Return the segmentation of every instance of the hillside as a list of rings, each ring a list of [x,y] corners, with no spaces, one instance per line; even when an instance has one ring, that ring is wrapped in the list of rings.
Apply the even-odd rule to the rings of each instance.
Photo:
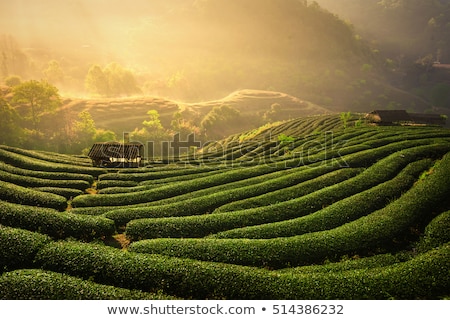
[[[305,116],[329,113],[328,109],[283,93],[278,92],[254,90],[239,90],[219,100],[208,101],[195,103],[186,103],[168,99],[153,97],[135,97],[116,99],[66,99],[64,105],[61,109],[61,113],[69,112],[76,114],[87,110],[91,115],[97,127],[114,131],[120,137],[123,132],[131,132],[137,128],[141,128],[149,110],[157,110],[160,115],[161,124],[168,129],[175,113],[180,111],[185,120],[199,126],[202,120],[214,107],[227,106],[234,108],[239,112],[240,121],[221,130],[221,138],[257,127],[268,121],[274,121],[285,120]],[[278,109],[271,119],[264,119],[264,114],[272,110],[273,104],[278,104]]]
[[[81,1],[71,5],[53,0],[37,5],[27,0],[21,4],[19,17],[13,14],[18,11],[16,3],[5,3],[0,22],[6,35],[0,37],[1,59],[0,80],[12,75],[18,75],[25,79],[46,79],[57,86],[65,96],[84,96],[88,94],[101,94],[115,97],[131,93],[126,86],[133,82],[133,93],[140,92],[147,96],[164,96],[172,100],[190,102],[216,100],[237,90],[248,89],[283,92],[335,111],[353,110],[363,112],[388,107],[395,103],[409,109],[426,110],[432,108],[429,100],[418,99],[412,91],[399,96],[397,83],[386,84],[389,74],[385,57],[365,37],[361,38],[350,25],[311,1],[285,0],[281,3],[265,0],[208,0],[203,1],[181,0],[168,6],[166,1],[134,1],[133,7],[116,0],[110,2],[108,11],[103,10],[102,1]],[[112,87],[99,92],[98,87],[86,88],[86,77],[93,68],[109,73],[119,68],[126,73],[127,82],[107,81],[99,87]],[[38,17],[50,13],[55,18],[45,23]],[[21,18],[29,28],[25,31],[20,26]]]
[[[440,299],[449,297],[450,249],[449,245],[450,131],[444,128],[411,126],[379,127],[366,125],[356,113],[344,124],[337,114],[299,118],[224,139],[221,149],[216,145],[169,165],[155,165],[135,169],[93,168],[88,158],[0,146],[0,290],[4,299],[224,299],[235,300],[264,299],[316,300],[329,299]]]

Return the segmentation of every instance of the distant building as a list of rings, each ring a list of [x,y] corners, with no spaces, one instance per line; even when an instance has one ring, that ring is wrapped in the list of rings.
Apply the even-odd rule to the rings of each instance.
[[[139,167],[142,165],[144,150],[143,144],[136,142],[129,142],[125,143],[115,142],[104,142],[100,143],[95,143],[91,148],[88,155],[91,159],[94,166],[103,167],[111,167],[115,168],[124,167],[130,167],[134,168]]]
[[[381,125],[391,125],[405,123],[412,121],[410,115],[404,110],[375,110],[366,115],[366,119],[370,122]]]

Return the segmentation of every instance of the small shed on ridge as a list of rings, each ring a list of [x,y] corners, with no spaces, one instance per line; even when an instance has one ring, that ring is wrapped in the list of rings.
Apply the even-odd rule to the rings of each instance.
[[[124,143],[116,142],[102,142],[98,143],[95,143],[91,148],[88,155],[91,159],[94,166],[103,167],[133,167],[135,168],[141,166],[144,152],[144,144],[137,142],[128,142]]]
[[[376,123],[382,125],[390,125],[410,122],[412,121],[411,117],[406,110],[374,110],[366,115],[366,119],[367,119],[371,122]]]

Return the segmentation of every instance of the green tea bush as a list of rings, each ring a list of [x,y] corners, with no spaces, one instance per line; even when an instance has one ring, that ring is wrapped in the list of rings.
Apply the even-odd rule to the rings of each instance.
[[[18,268],[23,268],[32,267],[35,256],[38,251],[48,243],[51,241],[48,236],[20,229],[6,227],[0,224],[0,272],[6,270],[12,270]]]
[[[28,205],[32,205],[40,207],[44,207],[56,209],[61,211],[67,208],[67,199],[61,196],[54,194],[31,189],[16,185],[11,183],[0,181],[0,200],[21,204]]]
[[[188,217],[180,220],[174,219],[167,219],[158,221],[154,219],[132,221],[127,227],[127,236],[134,240],[146,238],[167,237],[200,237],[212,233],[230,229],[269,223],[306,216],[338,201],[364,191],[394,177],[406,165],[412,160],[427,155],[434,146],[420,146],[395,153],[378,162],[357,176],[311,193],[305,196],[282,202],[277,202],[275,197],[272,205],[226,213],[221,213],[199,217]],[[187,214],[193,214],[188,208],[196,208],[190,205],[178,206],[176,203],[170,206],[125,209],[109,212],[106,216],[116,221],[123,221],[127,218],[141,219],[147,216],[161,217],[165,215]],[[355,218],[368,213],[356,210]],[[333,217],[330,221],[330,225],[337,222],[338,218]],[[422,171],[426,168],[422,165],[418,167]],[[284,232],[283,229],[279,229],[275,226],[279,232]],[[395,187],[392,192],[399,193]],[[411,177],[409,186],[413,181]],[[386,199],[381,199],[385,203]],[[342,217],[341,213],[338,217]]]
[[[12,174],[20,175],[26,177],[33,177],[42,179],[55,180],[78,180],[85,181],[91,184],[95,181],[92,176],[87,174],[74,173],[64,172],[52,172],[32,170],[24,169],[10,165],[0,162],[0,170],[3,171],[8,172]]]
[[[447,293],[450,282],[448,275],[450,268],[450,245],[448,244],[403,263],[399,263],[384,267],[346,271],[309,273],[305,274],[271,271],[264,269],[226,264],[204,262],[153,255],[137,254],[99,245],[85,244],[69,242],[61,242],[48,244],[36,255],[36,263],[43,269],[66,274],[108,285],[145,291],[162,291],[167,294],[190,299],[266,299],[295,300],[312,299],[316,300],[329,299],[379,299],[396,298],[400,299],[435,298]]]
[[[84,190],[90,187],[90,185],[87,181],[81,180],[55,180],[24,176],[7,172],[0,170],[0,180],[5,182],[9,182],[18,185],[30,188],[33,187],[54,187],[69,188],[81,190]]]
[[[447,211],[440,214],[429,223],[425,229],[424,235],[419,245],[420,250],[424,251],[444,244],[450,241],[450,211]]]
[[[443,157],[432,174],[428,176],[396,200],[385,207],[359,219],[330,230],[312,233],[293,237],[262,240],[236,239],[163,239],[145,240],[133,243],[129,249],[136,252],[163,254],[173,256],[246,265],[281,267],[288,265],[303,265],[317,262],[352,252],[360,252],[381,247],[390,248],[397,237],[403,236],[412,227],[426,216],[430,216],[447,198],[450,188],[450,153]]]
[[[152,171],[137,173],[112,173],[104,174],[99,177],[101,182],[103,180],[128,181],[138,182],[168,178],[185,175],[195,174],[199,173],[212,172],[219,169],[216,167],[200,166],[202,167],[186,168],[175,168],[167,169],[156,171]]]
[[[70,199],[83,194],[84,192],[78,189],[67,188],[57,187],[39,187],[33,189],[44,192],[51,193],[62,196],[69,200]]]
[[[348,258],[338,262],[331,262],[325,263],[321,265],[310,265],[298,267],[277,270],[277,272],[295,274],[305,274],[322,273],[350,271],[353,270],[362,269],[366,270],[391,266],[398,263],[404,262],[404,260],[396,255],[389,253],[385,254],[380,254],[373,256],[365,257],[361,257],[357,256],[354,258],[348,259]]]
[[[77,215],[68,212],[59,212],[52,209],[40,208],[32,206],[18,205],[0,201],[0,223],[7,226],[21,228],[42,233],[58,239],[70,237],[86,240],[110,236],[115,233],[114,221],[101,217]]]
[[[425,159],[411,163],[393,179],[377,185],[371,188],[336,202],[325,208],[306,216],[294,219],[255,226],[248,226],[241,228],[217,233],[211,237],[220,238],[254,238],[258,239],[263,238],[288,237],[313,232],[331,229],[357,219],[383,207],[409,189],[414,183],[422,172],[426,170],[432,165],[433,161],[429,159]]]
[[[74,207],[99,206],[115,206],[128,205],[154,201],[167,198],[194,191],[227,183],[261,175],[276,171],[276,169],[265,165],[247,168],[231,170],[208,177],[199,178],[189,181],[184,181],[163,186],[154,189],[137,192],[118,194],[83,195],[75,198],[72,203]]]
[[[8,164],[21,168],[31,170],[43,171],[56,172],[64,172],[84,174],[88,174],[97,177],[102,174],[107,173],[105,169],[89,167],[87,166],[80,166],[65,164],[51,162],[34,158],[16,153],[8,151],[0,147],[0,160]]]
[[[138,185],[138,183],[134,181],[124,180],[101,180],[97,182],[97,189],[101,191],[103,189],[115,187],[134,187]]]
[[[52,152],[31,150],[14,147],[3,145],[1,145],[0,148],[11,152],[26,156],[37,159],[56,163],[73,165],[82,166],[91,166],[92,162],[89,158],[84,156],[70,155]]]
[[[24,269],[8,272],[0,276],[0,285],[1,299],[12,300],[168,300],[174,298],[167,295],[156,293],[148,293],[136,290],[131,290],[98,284],[91,281],[81,279],[63,274],[35,269]]]
[[[228,203],[243,197],[249,197],[254,194],[264,193],[265,189],[260,185],[253,187],[244,187],[229,191],[214,193],[210,195],[169,205],[153,207],[122,210],[124,216],[128,218],[147,215],[154,216],[168,215],[173,217],[167,218],[140,219],[129,222],[126,229],[127,236],[133,240],[162,237],[202,237],[212,233],[240,226],[245,222],[250,223],[250,219],[234,219],[238,216],[234,212],[227,215],[221,214],[209,214],[197,215],[224,203]],[[293,187],[283,189],[280,185],[283,179],[273,179],[278,181],[269,180],[266,184],[271,186],[270,190],[277,189],[282,190],[267,193],[265,197],[268,203],[276,203],[311,193],[351,178],[358,174],[362,170],[345,168],[329,173],[316,178],[310,179]],[[304,171],[305,177],[326,168],[317,168],[317,170]],[[117,210],[106,214],[111,218],[116,218]],[[292,177],[287,176],[286,180],[292,183]],[[260,216],[258,222],[265,218]],[[191,215],[186,217],[180,215]]]
[[[309,180],[328,172],[332,171],[336,168],[325,167],[314,168],[306,170],[297,170],[290,174],[286,173],[284,176],[273,179],[268,179],[260,183],[252,184],[247,180],[232,184],[215,187],[214,193],[212,189],[206,190],[199,192],[203,195],[206,191],[206,195],[198,196],[194,193],[188,194],[186,199],[175,201],[175,198],[169,199],[170,203],[157,206],[140,207],[123,209],[112,211],[106,215],[109,218],[115,220],[117,224],[124,223],[134,219],[153,217],[185,216],[205,214],[212,211],[223,204],[242,199],[263,194]],[[347,170],[340,173],[343,175],[331,175],[322,180],[330,179],[330,181],[317,181],[325,185],[338,182],[356,175],[357,170]],[[315,187],[310,185],[310,190]],[[251,181],[256,179],[247,179]]]

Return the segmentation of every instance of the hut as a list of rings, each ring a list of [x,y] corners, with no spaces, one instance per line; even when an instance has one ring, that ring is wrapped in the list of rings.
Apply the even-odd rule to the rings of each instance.
[[[447,117],[436,114],[415,113],[410,113],[410,116],[414,124],[428,125],[445,126],[446,124],[446,118]]]
[[[415,113],[409,113],[405,110],[376,110],[367,114],[366,118],[369,122],[380,125],[425,125],[446,126],[446,117],[437,114]]]
[[[406,110],[376,110],[371,112],[366,115],[366,119],[370,122],[381,125],[392,125],[406,123],[410,123],[412,120],[410,116]]]
[[[95,143],[91,148],[88,155],[91,159],[94,166],[103,167],[110,167],[119,168],[121,167],[136,168],[142,165],[144,150],[144,144],[137,142],[128,142],[124,143],[116,142],[103,142],[99,143]]]

